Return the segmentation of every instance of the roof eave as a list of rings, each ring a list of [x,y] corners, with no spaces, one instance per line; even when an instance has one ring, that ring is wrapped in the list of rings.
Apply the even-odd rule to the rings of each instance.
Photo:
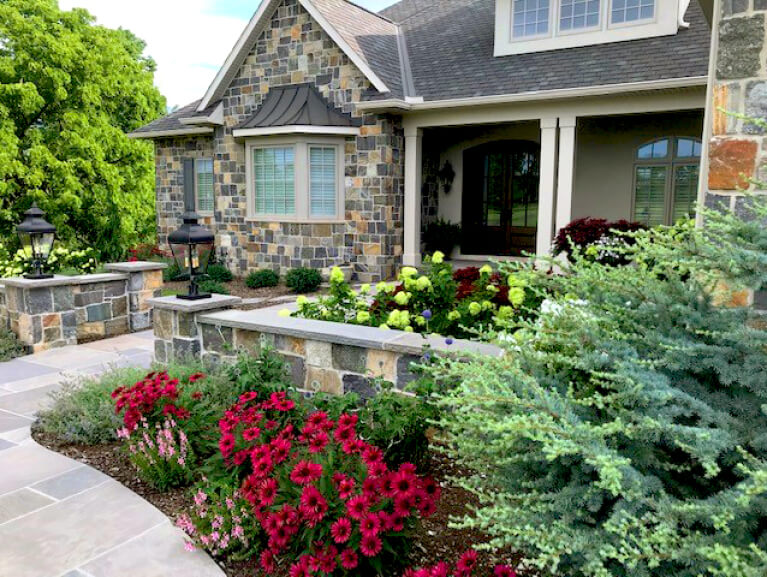
[[[131,132],[126,135],[128,138],[135,139],[153,139],[170,137],[185,136],[205,135],[214,133],[214,128],[210,127],[191,127],[187,128],[166,130],[152,130]]]
[[[638,82],[573,88],[475,97],[426,101],[419,102],[414,99],[389,99],[365,101],[357,104],[357,109],[364,112],[383,112],[387,111],[406,112],[452,108],[458,108],[467,106],[488,105],[563,99],[593,96],[606,96],[656,90],[665,90],[706,86],[708,82],[708,76],[701,76]]]
[[[359,136],[362,130],[358,127],[319,126],[309,125],[291,125],[289,126],[281,126],[237,129],[233,131],[233,137],[241,138],[280,135],[301,134],[328,135],[351,136]]]

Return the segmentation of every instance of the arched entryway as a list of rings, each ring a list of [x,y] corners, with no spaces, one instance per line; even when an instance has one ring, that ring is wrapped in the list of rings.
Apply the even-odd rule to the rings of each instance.
[[[537,142],[522,140],[506,140],[488,143],[464,151],[464,173],[462,215],[462,253],[470,255],[495,255],[520,256],[525,252],[535,252],[539,202],[539,168],[540,146]]]

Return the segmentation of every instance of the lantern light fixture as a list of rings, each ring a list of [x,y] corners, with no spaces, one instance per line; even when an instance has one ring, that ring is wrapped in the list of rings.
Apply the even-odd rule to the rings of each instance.
[[[33,267],[33,271],[23,276],[28,279],[36,280],[53,278],[53,274],[43,272],[47,264],[55,241],[56,227],[49,223],[43,218],[45,214],[34,202],[30,209],[24,213],[25,219],[17,226],[17,232],[24,254]]]
[[[182,215],[183,223],[179,229],[169,235],[168,239],[175,262],[181,273],[176,280],[189,280],[188,294],[177,295],[178,299],[194,301],[211,298],[212,294],[200,293],[198,283],[199,278],[206,275],[211,256],[213,252],[215,238],[212,232],[199,223],[199,215],[192,210],[188,210]]]

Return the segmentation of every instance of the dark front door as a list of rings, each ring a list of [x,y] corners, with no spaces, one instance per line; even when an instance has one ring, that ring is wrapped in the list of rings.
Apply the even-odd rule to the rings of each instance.
[[[464,154],[464,171],[462,225],[463,233],[462,254],[520,256],[524,252],[535,252],[538,212],[539,188],[539,164],[540,144],[529,141],[499,141],[466,150]]]

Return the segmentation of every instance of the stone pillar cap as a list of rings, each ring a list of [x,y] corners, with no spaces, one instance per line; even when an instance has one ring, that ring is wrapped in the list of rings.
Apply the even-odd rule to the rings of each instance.
[[[169,266],[164,262],[142,261],[135,261],[131,262],[111,263],[105,265],[106,270],[124,273],[133,273],[137,272],[161,270],[165,269]]]
[[[183,300],[173,296],[154,298],[149,299],[145,302],[156,309],[161,310],[169,310],[189,313],[233,307],[243,303],[240,297],[216,294],[212,294],[211,298],[192,301]]]

